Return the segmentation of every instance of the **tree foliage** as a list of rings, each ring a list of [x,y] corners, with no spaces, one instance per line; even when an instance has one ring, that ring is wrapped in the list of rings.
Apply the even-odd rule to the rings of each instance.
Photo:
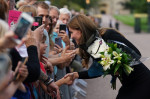
[[[99,3],[96,3],[100,0],[90,0],[90,4],[88,5],[86,4],[86,0],[51,0],[52,4],[53,5],[58,6],[56,7],[61,8],[65,5],[66,5],[70,8],[68,9],[73,9],[78,11],[82,8],[83,9],[87,9],[93,6],[95,6]]]
[[[146,13],[147,11],[147,5],[148,5],[146,0],[132,0],[128,1],[124,3],[121,4],[123,5],[125,9],[129,9],[132,11],[130,12],[141,13]]]

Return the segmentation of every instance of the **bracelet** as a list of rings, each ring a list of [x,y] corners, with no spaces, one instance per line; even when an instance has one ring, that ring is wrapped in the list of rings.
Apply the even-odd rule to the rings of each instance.
[[[47,86],[55,80],[51,79],[48,75],[48,79],[45,81],[44,82],[45,85]]]
[[[47,80],[44,81],[44,83],[48,82],[50,79],[49,75],[47,79]]]

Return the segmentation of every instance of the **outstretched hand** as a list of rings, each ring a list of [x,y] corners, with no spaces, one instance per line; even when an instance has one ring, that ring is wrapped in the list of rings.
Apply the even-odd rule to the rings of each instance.
[[[60,86],[64,84],[71,85],[72,85],[75,79],[78,78],[78,73],[76,72],[72,73],[69,73],[64,76],[64,77],[54,83],[56,83],[56,85]]]
[[[69,75],[65,78],[63,78],[64,80],[64,84],[71,85],[72,85],[75,79],[74,80],[73,75]]]
[[[69,48],[69,46],[66,46],[66,47],[61,54],[61,58],[62,56],[66,63],[67,62],[71,62],[73,58],[74,58],[76,54],[74,53],[76,53],[75,50],[68,50]]]
[[[69,73],[64,76],[64,79],[67,79],[69,76],[70,78],[72,82],[72,83],[71,82],[68,82],[69,85],[70,83],[72,84],[74,82],[75,79],[79,78],[79,76],[77,72],[72,72],[74,73]]]
[[[69,76],[65,78],[64,77],[59,80],[55,82],[57,86],[59,86],[60,88],[60,86],[65,84],[70,85],[72,85],[74,81],[71,76]]]
[[[75,79],[76,79],[74,75],[74,73],[69,73],[65,75],[64,78],[65,79],[66,79],[66,84],[68,85],[72,85]],[[67,82],[68,78],[70,78],[70,81],[68,81]]]

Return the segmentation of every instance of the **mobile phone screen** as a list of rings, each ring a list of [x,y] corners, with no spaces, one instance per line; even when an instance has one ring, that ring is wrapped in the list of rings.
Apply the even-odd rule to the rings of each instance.
[[[66,25],[64,24],[60,24],[59,31],[59,33],[62,33],[60,31],[62,30],[66,31]]]
[[[57,37],[59,38],[55,38],[55,44],[59,45],[61,48],[62,46],[61,38]]]
[[[42,17],[40,16],[36,17],[34,17],[36,23],[37,21],[40,27],[42,24]]]
[[[35,29],[42,25],[42,17],[41,16],[37,16],[35,17],[34,18],[35,22],[33,22],[37,24],[35,25],[33,25],[31,29],[34,31]]]
[[[18,23],[14,32],[16,34],[15,38],[18,39],[20,39],[21,40],[27,32],[28,28],[29,28],[31,23],[27,20],[25,18],[21,17]]]

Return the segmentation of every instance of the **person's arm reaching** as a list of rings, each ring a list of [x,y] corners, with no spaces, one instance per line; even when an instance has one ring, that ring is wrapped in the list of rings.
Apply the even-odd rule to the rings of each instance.
[[[27,82],[33,82],[37,80],[38,80],[38,79],[40,75],[40,65],[38,57],[37,47],[32,45],[27,48],[28,56],[28,60],[26,64],[29,72],[29,74],[26,80],[24,81]]]
[[[44,74],[45,73],[41,70],[39,71],[41,72],[40,75],[39,80],[43,82],[47,87],[48,93],[51,89],[52,93],[54,90],[56,93],[57,99],[60,99],[60,95],[59,88],[54,82],[52,78],[51,80],[50,76],[49,78],[48,75]]]

